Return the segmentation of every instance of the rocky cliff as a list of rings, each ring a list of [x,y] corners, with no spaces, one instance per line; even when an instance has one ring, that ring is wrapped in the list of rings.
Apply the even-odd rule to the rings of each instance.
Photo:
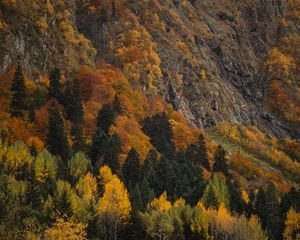
[[[190,121],[203,128],[208,128],[222,121],[238,122],[257,125],[266,132],[279,135],[289,133],[289,129],[277,120],[269,113],[264,103],[269,84],[264,72],[264,63],[267,53],[287,31],[279,22],[286,10],[286,6],[283,0],[247,0],[243,1],[205,0],[152,0],[136,1],[132,0],[114,1],[90,1],[94,3],[87,7],[86,1],[78,0],[76,10],[72,8],[68,13],[73,17],[67,17],[67,21],[72,24],[76,36],[82,34],[92,42],[97,52],[97,59],[103,59],[121,69],[134,88],[141,88],[149,95],[158,92],[177,110],[182,112]],[[33,54],[26,54],[32,49],[31,37],[26,38],[20,30],[17,35],[11,34],[12,49],[18,48],[28,63],[28,67],[43,64],[38,68],[43,70],[51,65],[51,55],[56,54],[54,50],[42,57],[42,62]],[[72,54],[78,48],[78,44],[46,41],[51,38],[44,37],[45,42],[40,44],[41,50],[49,45],[59,50],[63,60],[69,62]],[[74,62],[88,62],[88,58],[92,59],[92,51],[85,40],[84,60],[77,53]],[[3,70],[13,58],[14,50],[3,56],[4,62],[0,65]],[[63,27],[55,25],[55,17],[49,28]]]

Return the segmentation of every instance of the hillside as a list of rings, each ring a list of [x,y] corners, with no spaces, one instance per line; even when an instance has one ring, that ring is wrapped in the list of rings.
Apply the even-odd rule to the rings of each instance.
[[[0,239],[101,239],[105,240],[128,239],[191,239],[274,240],[299,238],[300,204],[300,88],[299,84],[300,14],[300,0],[254,0],[232,1],[210,0],[43,0],[0,0],[0,119]]]

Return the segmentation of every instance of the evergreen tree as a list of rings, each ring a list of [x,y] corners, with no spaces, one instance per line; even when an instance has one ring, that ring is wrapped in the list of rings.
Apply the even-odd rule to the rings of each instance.
[[[88,239],[96,239],[100,238],[99,227],[99,219],[96,206],[92,203],[90,203],[90,211],[91,217],[88,222],[87,229],[87,235]]]
[[[83,124],[79,123],[76,122],[72,124],[71,133],[73,144],[73,151],[76,152],[80,151],[84,151],[85,147],[85,142],[83,134],[82,125]]]
[[[59,69],[58,68],[54,68],[50,73],[49,78],[50,81],[50,85],[48,91],[49,97],[52,98],[50,97],[57,99],[59,102],[61,99],[61,95],[62,97],[61,90],[61,82],[60,84],[61,73]]]
[[[131,184],[135,184],[139,182],[141,177],[141,171],[140,160],[139,156],[137,152],[134,148],[131,148],[125,161],[122,170],[122,174],[124,181],[128,187],[131,182]]]
[[[147,176],[151,168],[154,167],[157,162],[158,156],[158,155],[157,151],[153,148],[151,148],[144,161],[144,163],[142,167],[142,172],[143,176]]]
[[[120,171],[119,155],[121,154],[122,150],[121,148],[122,146],[121,140],[119,136],[115,132],[109,140],[106,146],[105,151],[104,159],[103,164],[109,166],[113,172],[114,173],[119,173]]]
[[[230,181],[228,183],[228,189],[230,200],[230,210],[235,212],[239,214],[242,214],[244,209],[244,205],[241,194],[240,189],[240,187],[238,183],[234,183]]]
[[[207,149],[205,140],[203,135],[201,134],[200,133],[198,140],[199,147],[198,149],[198,153],[199,161],[200,165],[207,169],[209,172],[211,169],[209,161]]]
[[[105,104],[98,113],[97,120],[97,127],[101,129],[107,134],[108,134],[109,129],[111,125],[112,125],[114,121],[114,117],[115,115],[113,110],[110,104]]]
[[[107,140],[107,135],[101,129],[97,128],[95,133],[93,136],[92,140],[92,144],[90,152],[90,156],[92,163],[93,166],[95,166],[96,162],[102,157],[105,152],[105,147],[106,149],[108,138]]]
[[[71,202],[69,194],[67,190],[65,189],[64,188],[58,199],[57,205],[57,209],[61,217],[68,218],[72,216],[73,215],[73,211]]]
[[[266,206],[266,196],[265,192],[263,188],[260,188],[257,195],[255,205],[255,211],[256,215],[258,215],[262,223],[263,228],[265,228],[266,227],[267,217],[265,210]]]
[[[159,152],[164,153],[165,150],[174,149],[173,136],[172,126],[171,125],[166,114],[164,113],[162,114],[157,114],[151,117],[147,117],[143,122],[142,127],[143,132],[150,137],[152,145],[156,148]],[[168,146],[166,148],[166,145],[170,145]]]
[[[224,176],[228,176],[228,168],[225,157],[226,155],[226,153],[224,149],[221,145],[219,145],[216,151],[215,160],[213,168],[214,173],[215,172],[222,172],[226,175]]]
[[[67,137],[67,135],[66,131],[62,114],[58,111],[56,106],[53,104],[50,110],[50,112],[48,122],[48,128],[47,143],[49,147],[50,152],[54,155],[60,155],[62,159],[64,162],[65,166],[67,166],[67,161],[69,157],[70,153],[70,149]]]
[[[154,189],[151,189],[148,181],[145,177],[143,181],[142,180],[141,189],[141,193],[143,205],[144,209],[148,203],[152,201],[155,197],[153,190]]]
[[[23,117],[24,115],[24,110],[26,110],[26,88],[25,84],[24,77],[21,66],[18,63],[16,70],[10,89],[12,96],[11,102],[10,105],[10,112],[12,117]]]
[[[266,226],[268,234],[271,240],[279,240],[280,238],[280,232],[279,234],[280,226],[280,220],[279,203],[277,197],[277,193],[275,185],[271,182],[268,186],[266,193],[266,202],[265,211],[267,218]]]
[[[34,171],[30,171],[27,181],[26,190],[25,197],[26,195],[26,203],[31,205],[33,209],[38,209],[41,207],[42,201],[40,189],[38,182],[35,176],[35,172]]]
[[[161,194],[162,192],[167,191],[169,196],[174,197],[175,192],[176,188],[176,175],[173,168],[171,163],[170,162],[166,157],[162,156],[156,166],[155,170],[158,181],[155,188],[153,189],[155,190],[157,194]]]
[[[132,191],[130,195],[131,195],[131,201],[133,210],[134,212],[132,213],[137,215],[138,212],[143,210],[144,206],[142,197],[140,189],[138,184],[135,184],[135,187],[133,191]]]

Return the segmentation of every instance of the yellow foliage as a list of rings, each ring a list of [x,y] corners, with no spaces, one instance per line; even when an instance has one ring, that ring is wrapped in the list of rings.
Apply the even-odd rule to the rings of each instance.
[[[90,202],[93,201],[95,201],[97,192],[97,183],[96,178],[94,178],[92,174],[89,172],[82,178],[79,181],[76,185],[76,187],[75,187],[78,194],[81,198],[86,200]]]
[[[40,152],[44,149],[45,145],[44,147],[44,143],[39,137],[35,136],[31,136],[33,137],[29,137],[26,142],[27,145],[30,146],[34,146],[38,152]]]
[[[98,205],[98,210],[99,218],[108,220],[112,224],[116,224],[118,223],[122,225],[127,224],[130,218],[131,208],[131,204],[129,200],[129,196],[127,190],[124,185],[117,176],[113,175],[110,181],[104,185],[104,193],[102,198],[100,198]]]
[[[109,183],[112,179],[113,175],[111,169],[106,165],[105,165],[100,168],[98,178],[102,186],[104,186]]]
[[[147,208],[149,210],[156,210],[164,212],[166,212],[171,209],[172,205],[170,201],[168,201],[167,196],[167,195],[166,191],[161,194],[161,196],[157,199],[156,197],[152,202],[148,203]]]
[[[52,227],[45,230],[45,232],[44,236],[46,240],[86,240],[87,238],[86,230],[86,226],[80,223],[76,223],[70,220],[64,221],[66,220],[61,219],[57,219],[53,226]]]
[[[296,212],[292,207],[288,212],[287,214],[287,218],[285,222],[284,238],[285,240],[289,240],[300,239],[300,231],[299,233],[300,225],[300,214]]]

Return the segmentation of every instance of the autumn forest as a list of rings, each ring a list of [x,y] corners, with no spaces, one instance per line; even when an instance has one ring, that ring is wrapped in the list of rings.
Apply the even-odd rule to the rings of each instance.
[[[224,87],[221,81],[217,91],[236,91],[236,100],[228,93],[221,102],[203,89],[214,82],[216,71],[227,72],[223,68],[214,70],[214,59],[207,60],[207,65],[198,62],[195,51],[207,47],[205,41],[209,34],[200,37],[184,34],[186,38],[181,38],[180,28],[188,29],[181,24],[195,24],[202,10],[200,0],[146,0],[137,2],[126,0],[0,0],[0,239],[15,240],[31,239],[60,240],[214,240],[300,240],[300,27],[300,0],[281,1],[284,9],[276,19],[276,23],[283,32],[265,52],[259,72],[264,85],[262,102],[245,96],[233,87]],[[230,108],[237,108],[239,101],[262,113],[260,119],[254,117],[250,123],[231,114]],[[226,51],[214,46],[212,55],[225,61]],[[219,21],[238,22],[238,16],[222,15],[217,15]],[[222,9],[221,1],[215,0],[208,8]],[[198,86],[203,95],[194,94],[190,87]],[[239,8],[248,10],[247,0]],[[215,35],[219,34],[211,25],[209,30]],[[203,106],[193,108],[194,101]],[[161,48],[171,52],[167,57]],[[174,58],[173,51],[182,57]],[[257,108],[255,101],[263,104]],[[192,82],[195,77],[200,85]],[[190,74],[188,68],[196,69]],[[168,44],[172,41],[172,49]]]

